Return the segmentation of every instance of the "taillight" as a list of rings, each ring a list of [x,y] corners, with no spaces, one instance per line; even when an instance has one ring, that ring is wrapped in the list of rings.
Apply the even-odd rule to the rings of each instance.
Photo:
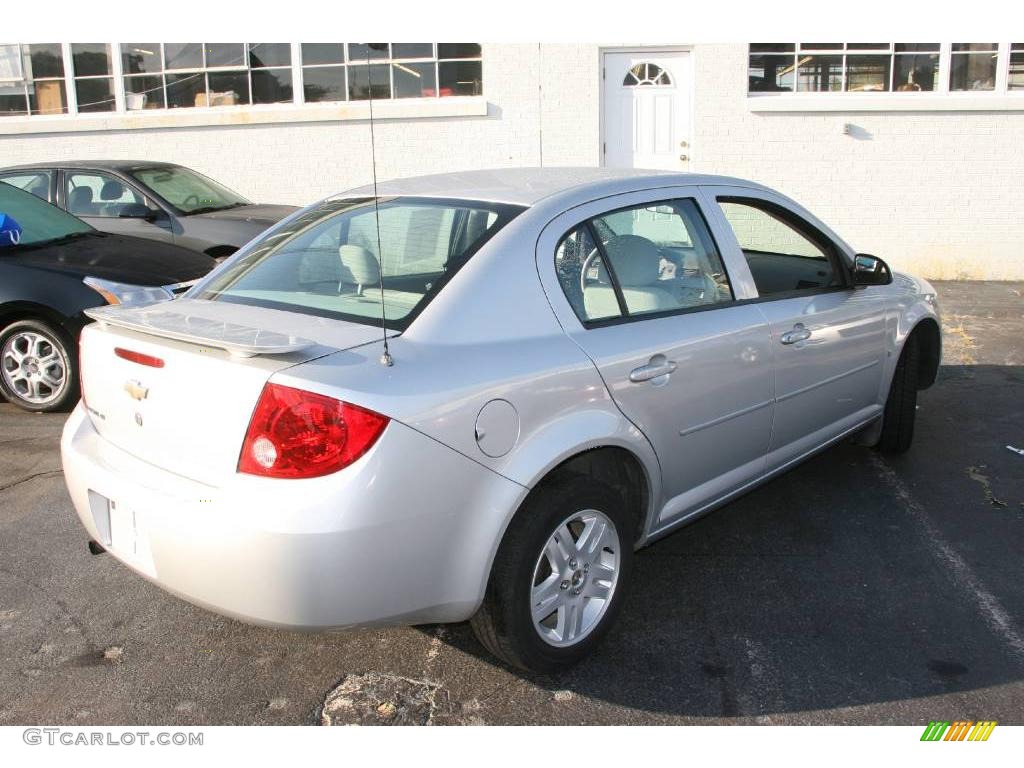
[[[238,472],[268,477],[285,478],[312,478],[335,472],[353,463],[372,447],[390,421],[386,416],[323,395],[270,383],[263,389],[247,430],[238,464]]]

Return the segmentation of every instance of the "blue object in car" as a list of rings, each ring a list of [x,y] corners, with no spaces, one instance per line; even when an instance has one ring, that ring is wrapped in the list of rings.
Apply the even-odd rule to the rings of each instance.
[[[20,242],[22,232],[22,228],[13,218],[0,211],[0,247],[16,245]]]

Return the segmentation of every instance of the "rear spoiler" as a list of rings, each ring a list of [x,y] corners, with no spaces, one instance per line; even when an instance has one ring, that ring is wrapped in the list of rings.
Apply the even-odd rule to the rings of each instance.
[[[278,355],[291,353],[316,345],[313,340],[240,324],[216,320],[175,310],[162,304],[143,307],[106,306],[86,309],[83,313],[104,327],[113,326],[155,336],[224,350],[233,356],[246,358],[261,355]]]

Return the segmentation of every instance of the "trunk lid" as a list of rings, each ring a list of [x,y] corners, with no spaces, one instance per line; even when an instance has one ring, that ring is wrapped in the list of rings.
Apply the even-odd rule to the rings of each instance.
[[[380,328],[271,309],[191,299],[180,299],[170,302],[135,308],[113,307],[87,311],[97,321],[83,329],[80,347],[83,398],[94,428],[110,443],[153,465],[212,486],[219,486],[234,474],[244,436],[264,383],[277,371],[331,353],[381,339]],[[160,367],[124,359],[124,351],[155,358]]]

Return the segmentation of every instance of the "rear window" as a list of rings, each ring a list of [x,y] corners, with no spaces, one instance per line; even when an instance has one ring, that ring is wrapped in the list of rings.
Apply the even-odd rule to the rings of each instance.
[[[381,324],[382,310],[387,328],[403,330],[483,243],[524,209],[515,206],[473,201],[424,198],[382,198],[376,207],[372,198],[329,200],[298,216],[212,279],[195,297],[276,308],[370,324]]]

